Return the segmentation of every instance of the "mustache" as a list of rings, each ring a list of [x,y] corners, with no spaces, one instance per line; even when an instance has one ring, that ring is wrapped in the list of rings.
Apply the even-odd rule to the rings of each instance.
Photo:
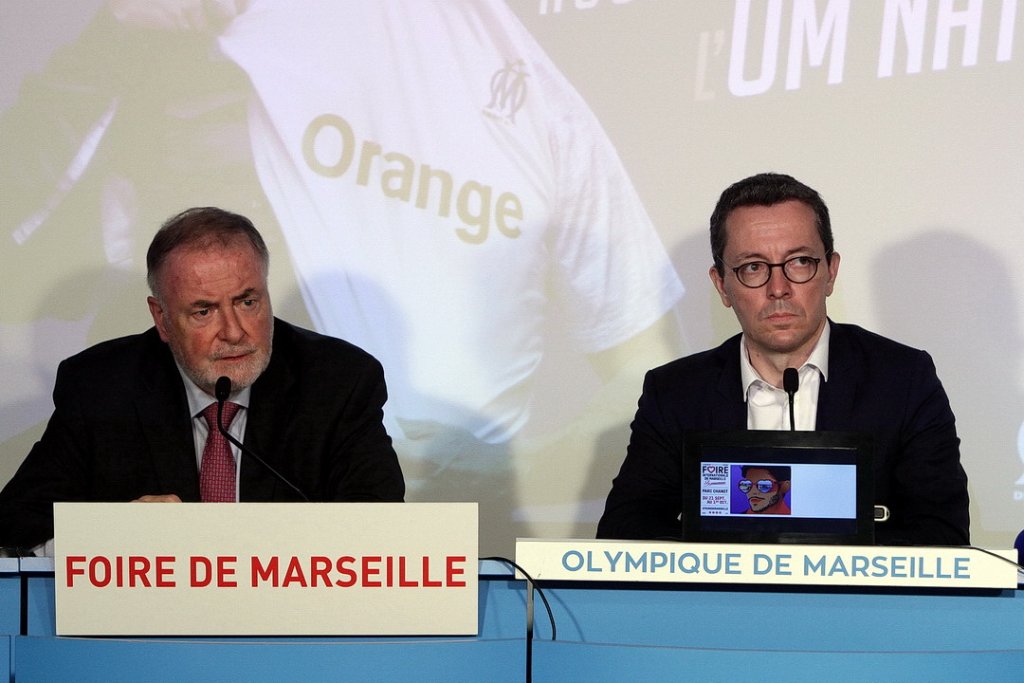
[[[781,313],[796,315],[800,315],[801,311],[792,306],[787,301],[780,301],[773,303],[761,310],[759,317],[762,320],[774,315]]]
[[[212,354],[211,359],[214,360],[220,360],[227,357],[234,357],[255,354],[259,349],[254,345],[245,345],[243,346],[235,346],[217,350]]]

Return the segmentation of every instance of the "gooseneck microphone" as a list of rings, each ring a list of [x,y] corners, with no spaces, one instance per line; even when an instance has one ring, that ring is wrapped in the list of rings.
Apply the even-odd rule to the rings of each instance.
[[[222,375],[215,383],[215,397],[218,403],[217,416],[217,427],[221,434],[231,443],[239,448],[240,452],[251,458],[260,464],[276,478],[298,494],[304,502],[310,502],[307,496],[294,484],[276,470],[263,459],[247,448],[238,440],[231,435],[223,426],[223,406],[231,392],[231,379]]]
[[[791,431],[795,431],[795,413],[794,396],[799,387],[799,377],[797,369],[791,367],[785,369],[783,375],[783,387],[788,396],[788,401]]]

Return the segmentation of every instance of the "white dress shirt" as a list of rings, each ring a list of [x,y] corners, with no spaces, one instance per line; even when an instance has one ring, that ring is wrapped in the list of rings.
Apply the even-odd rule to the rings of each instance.
[[[785,391],[770,384],[759,375],[750,362],[744,334],[740,348],[741,380],[747,405],[748,429],[767,430],[790,430],[788,397]],[[799,387],[794,396],[794,407],[796,430],[815,430],[820,382],[828,380],[828,354],[830,330],[827,323],[806,362],[798,369]]]
[[[209,431],[208,425],[202,413],[209,405],[216,402],[212,397],[197,386],[178,366],[184,383],[192,422],[197,471],[201,468],[202,457]],[[239,404],[240,408],[228,428],[229,434],[238,440],[243,441],[247,419],[247,412],[251,391],[251,386],[230,394],[227,401]],[[236,481],[235,500],[238,501],[241,460],[239,450],[234,444],[230,444],[232,454],[236,463]]]

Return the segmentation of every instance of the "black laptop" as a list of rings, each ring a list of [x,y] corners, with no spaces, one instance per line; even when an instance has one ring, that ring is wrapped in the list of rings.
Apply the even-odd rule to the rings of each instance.
[[[686,436],[683,457],[682,539],[692,542],[715,542],[864,545],[874,544],[874,514],[871,440],[867,435],[845,432],[740,430],[692,432]]]

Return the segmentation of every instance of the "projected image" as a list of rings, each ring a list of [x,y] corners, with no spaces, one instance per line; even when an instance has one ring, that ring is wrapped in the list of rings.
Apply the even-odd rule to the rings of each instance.
[[[954,409],[971,491],[971,540],[979,546],[1006,547],[1020,530],[1024,499],[1024,446],[1018,446],[1024,385],[1024,250],[1020,250],[1020,187],[1024,187],[1024,118],[1020,116],[1024,37],[1022,2],[849,2],[454,0],[77,0],[0,3],[0,483],[8,481],[45,428],[58,362],[94,344],[148,328],[143,253],[159,223],[188,206],[216,205],[250,217],[268,241],[276,316],[352,342],[382,361],[389,393],[384,417],[406,476],[410,501],[479,500],[482,553],[511,555],[515,537],[591,537],[623,457],[646,371],[739,333],[734,315],[719,304],[709,279],[708,216],[726,183],[764,170],[794,174],[818,188],[835,211],[845,283],[829,300],[830,315],[931,353]],[[804,470],[793,469],[788,515],[749,515],[750,500],[725,474],[715,511],[728,523],[792,525],[811,505]],[[740,412],[709,415],[707,428],[743,428]],[[764,463],[760,455],[731,453],[715,459],[736,466]],[[948,288],[950,274],[987,286]],[[949,335],[949,312],[955,312],[959,334]]]
[[[562,448],[543,437],[560,429],[599,434],[605,427],[592,423],[584,400],[559,414],[563,402],[537,395],[537,374],[552,343],[571,348],[588,380],[602,387],[633,364],[638,372],[675,354],[672,310],[684,289],[617,153],[594,114],[503,1],[453,3],[412,0],[346,3],[319,0],[223,2],[114,0],[101,4],[78,38],[55,53],[42,72],[27,77],[15,103],[3,113],[3,232],[15,238],[0,260],[11,281],[0,316],[13,348],[36,354],[35,338],[63,339],[45,361],[11,362],[20,387],[42,383],[22,375],[105,338],[141,331],[137,328],[101,329],[136,307],[144,315],[143,250],[164,218],[190,205],[217,205],[250,216],[271,243],[272,269],[291,285],[277,307],[300,312],[315,330],[351,341],[380,359],[390,391],[384,415],[406,476],[409,501],[481,501],[481,538],[511,547],[513,518],[529,521],[537,504],[556,522],[573,523],[579,499],[604,499],[605,482],[588,482],[585,462],[565,470],[573,485],[533,489],[538,499],[517,489],[521,479],[542,477],[535,465]],[[32,272],[42,261],[77,281],[63,285],[76,296],[42,301]],[[546,426],[521,443],[538,400],[547,406]],[[40,407],[4,439],[47,415],[48,387],[39,385]],[[636,383],[630,382],[611,395],[630,396]]]

